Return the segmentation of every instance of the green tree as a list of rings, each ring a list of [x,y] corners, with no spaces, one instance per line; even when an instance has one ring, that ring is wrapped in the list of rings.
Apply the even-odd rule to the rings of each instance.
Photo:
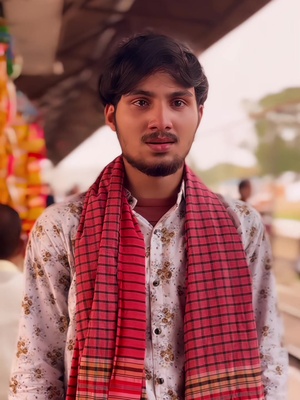
[[[277,176],[286,171],[293,171],[300,172],[300,88],[290,88],[279,93],[266,96],[259,101],[255,106],[255,111],[250,111],[249,115],[255,122],[255,126],[258,138],[258,145],[255,152],[262,174],[270,174]]]

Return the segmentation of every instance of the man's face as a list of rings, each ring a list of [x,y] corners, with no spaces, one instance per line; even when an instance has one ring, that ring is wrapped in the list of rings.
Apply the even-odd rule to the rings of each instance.
[[[251,191],[252,193],[251,186],[250,184],[249,184],[245,186],[242,191],[242,195],[245,199],[249,199],[247,198],[251,197]]]
[[[122,96],[116,108],[112,105],[105,107],[106,123],[117,133],[124,159],[125,167],[127,163],[145,174],[152,176],[165,176],[173,174],[183,167],[185,159],[191,147],[202,116],[203,106],[197,106],[194,88],[185,88],[180,85],[168,73],[158,72],[141,81],[130,93]]]

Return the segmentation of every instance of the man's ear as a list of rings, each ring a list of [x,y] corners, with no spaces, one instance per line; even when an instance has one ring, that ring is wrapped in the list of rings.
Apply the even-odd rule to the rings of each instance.
[[[201,105],[199,107],[199,116],[197,129],[199,126],[203,115],[204,107],[205,106]]]
[[[200,122],[201,120],[203,115],[204,109],[204,105],[200,105],[199,108],[199,112]]]
[[[108,126],[114,131],[116,132],[115,114],[115,107],[111,104],[105,106],[104,114],[105,116],[105,121]]]

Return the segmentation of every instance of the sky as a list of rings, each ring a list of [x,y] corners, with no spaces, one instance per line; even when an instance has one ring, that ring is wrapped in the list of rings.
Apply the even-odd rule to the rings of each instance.
[[[300,86],[300,0],[273,0],[262,9],[199,56],[200,61],[204,68],[210,84],[208,100],[205,104],[204,115],[187,161],[203,170],[208,169],[220,163],[227,162],[246,167],[254,166],[256,160],[251,149],[255,146],[256,141],[253,124],[247,115],[244,101],[256,102],[266,95],[278,92],[289,87]],[[62,177],[72,169],[72,178],[68,177],[69,185],[79,182],[83,186],[89,185],[104,166],[121,152],[115,135],[107,126],[98,130],[60,163],[51,173],[51,177],[58,187],[59,183],[58,177]],[[247,143],[250,150],[240,147],[241,143]],[[74,173],[80,164],[80,171]],[[89,171],[88,179],[85,175]]]
[[[205,106],[205,114],[195,143],[191,153],[192,159],[198,160],[199,167],[205,169],[210,167],[221,161],[230,161],[242,166],[250,166],[256,163],[252,153],[238,150],[237,145],[242,141],[248,140],[251,144],[255,144],[255,136],[252,123],[247,116],[244,100],[255,102],[266,95],[277,92],[292,86],[300,86],[300,0],[273,0],[261,10],[202,54],[199,58],[204,67],[210,83],[209,97]]]

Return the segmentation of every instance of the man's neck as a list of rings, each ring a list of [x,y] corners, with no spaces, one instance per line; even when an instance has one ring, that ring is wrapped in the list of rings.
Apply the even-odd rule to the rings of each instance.
[[[164,177],[156,177],[148,176],[134,168],[126,163],[125,165],[126,177],[127,182],[126,183],[127,188],[136,199],[139,200],[139,198],[148,199],[164,199],[169,198],[177,194],[182,180],[183,172],[183,168],[179,170],[174,174]]]

